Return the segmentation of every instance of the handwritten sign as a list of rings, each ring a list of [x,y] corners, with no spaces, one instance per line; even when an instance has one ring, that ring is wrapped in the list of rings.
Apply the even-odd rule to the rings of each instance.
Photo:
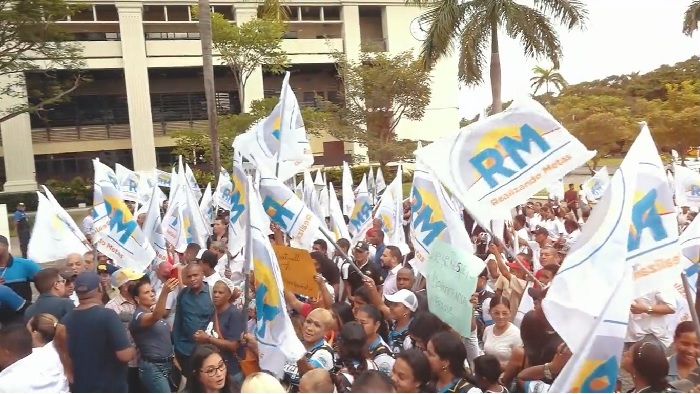
[[[469,300],[476,288],[478,276],[484,269],[485,263],[480,259],[448,244],[436,239],[431,246],[427,267],[427,288],[429,309],[463,336],[469,337],[471,330],[471,322],[473,314],[472,305]]]
[[[314,279],[314,275],[316,274],[315,261],[306,250],[277,245],[272,245],[277,258],[282,276],[285,290],[315,298],[319,297],[319,288]]]

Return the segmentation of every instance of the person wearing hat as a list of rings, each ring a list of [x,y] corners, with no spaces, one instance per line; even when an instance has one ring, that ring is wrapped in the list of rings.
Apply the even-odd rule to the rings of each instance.
[[[34,285],[39,295],[36,301],[25,310],[24,316],[27,321],[32,317],[43,313],[47,313],[54,316],[59,320],[75,307],[72,301],[66,298],[66,285],[69,279],[71,282],[76,278],[72,275],[66,278],[67,273],[61,272],[56,268],[44,268],[37,273],[34,279]]]
[[[112,299],[119,293],[118,289],[114,288],[111,284],[111,274],[109,270],[109,265],[102,263],[97,265],[96,271],[100,278],[100,289],[102,296],[103,304],[106,304]]]
[[[369,244],[364,241],[359,241],[352,250],[356,267],[360,270],[359,272],[353,267],[351,265],[347,271],[347,277],[343,278],[346,284],[345,288],[348,290],[349,297],[352,302],[352,296],[357,289],[364,285],[364,278],[367,277],[371,278],[374,282],[378,292],[382,292],[381,288],[384,282],[384,278],[381,273],[377,265],[373,264],[370,260],[369,255]]]
[[[20,257],[16,257],[9,253],[9,242],[7,237],[0,235],[0,285],[5,285],[25,300],[26,305],[30,305],[33,297],[31,283],[36,273],[41,270],[41,266],[33,261]],[[16,318],[16,311],[4,308],[0,308],[0,324],[8,324]]]
[[[79,301],[74,291],[74,281],[77,276],[73,270],[68,269],[64,269],[60,271],[60,275],[65,281],[65,290],[62,297],[66,298],[73,302],[76,307]]]
[[[27,253],[28,245],[30,238],[30,228],[28,220],[26,213],[26,207],[24,203],[20,202],[17,206],[15,211],[13,214],[13,220],[16,232],[19,239],[22,258],[27,258]]]
[[[136,304],[129,290],[130,287],[137,281],[145,277],[145,273],[139,273],[128,268],[122,268],[111,274],[111,282],[112,286],[118,289],[118,294],[105,305],[106,308],[114,310],[120,317],[123,324],[123,329],[128,333],[128,325],[131,321],[136,308]],[[138,357],[134,357],[129,363],[128,373],[129,387],[130,392],[142,392],[138,368]]]
[[[100,289],[100,278],[96,272],[86,271],[77,276],[74,283],[76,293],[79,299],[79,305],[63,317],[57,327],[54,343],[59,353],[67,356],[72,364],[68,374],[73,376],[71,392],[128,392],[127,378],[128,374],[127,363],[135,358],[136,352],[119,316],[112,310],[103,307]]]

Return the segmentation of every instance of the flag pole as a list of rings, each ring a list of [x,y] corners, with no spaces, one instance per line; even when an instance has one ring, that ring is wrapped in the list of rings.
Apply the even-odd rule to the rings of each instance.
[[[353,261],[348,257],[338,245],[329,232],[323,225],[319,224],[319,229],[324,236],[326,238],[345,261],[350,264],[350,266],[354,268],[364,277],[366,277]]]
[[[251,218],[250,211],[251,213],[250,206],[248,206],[246,211],[245,220],[245,239],[243,272],[245,276],[244,291],[244,306],[246,312],[251,299],[250,294],[250,283],[251,273],[253,266],[252,234]],[[250,186],[252,182],[252,177],[247,174],[244,188],[245,202],[250,205]]]

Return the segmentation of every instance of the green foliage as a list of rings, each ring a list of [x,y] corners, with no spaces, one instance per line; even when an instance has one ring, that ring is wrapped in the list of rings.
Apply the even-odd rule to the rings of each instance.
[[[28,92],[32,100],[31,104],[25,104],[7,109],[0,116],[0,123],[25,112],[36,112],[53,103],[66,99],[67,94],[76,89],[84,79],[77,70],[83,67],[81,46],[77,43],[69,41],[70,35],[56,22],[66,19],[84,6],[71,5],[61,0],[24,0],[18,1],[0,0],[0,78],[4,79],[0,87],[0,96],[22,97]],[[24,76],[25,71],[43,73],[45,77],[41,86],[27,86]],[[56,77],[56,69],[75,70],[73,77],[68,81]],[[42,59],[42,62],[36,62],[32,59]]]
[[[212,38],[214,48],[220,53],[221,59],[231,70],[239,90],[241,108],[245,108],[245,87],[249,78],[259,67],[264,67],[268,71],[274,73],[281,73],[288,65],[289,59],[281,47],[283,39],[287,26],[283,19],[269,16],[273,13],[268,11],[262,18],[256,18],[243,23],[232,23],[217,13],[212,13]]]
[[[235,137],[245,132],[256,122],[268,116],[280,99],[272,97],[261,100],[256,100],[251,103],[251,110],[247,113],[219,116],[217,125],[220,148],[221,165],[228,170],[232,168],[233,151],[232,146]],[[188,162],[193,162],[193,150],[198,156],[202,155],[207,162],[211,162],[212,158],[211,151],[210,135],[206,129],[179,132],[174,134],[175,147],[173,153],[180,155]],[[339,115],[335,113],[324,112],[324,108],[302,107],[301,112],[309,136],[318,136],[328,128]],[[325,106],[326,109],[333,110],[333,106]]]
[[[535,66],[532,71],[534,75],[530,80],[532,83],[530,87],[534,89],[533,94],[536,94],[544,85],[545,89],[545,94],[552,93],[549,86],[557,91],[560,91],[567,86],[567,82],[558,70],[553,67],[547,68]]]
[[[690,3],[684,14],[683,25],[683,33],[688,36],[692,36],[694,32],[698,30],[698,26],[700,21],[700,0],[695,0]]]
[[[91,180],[85,180],[79,176],[68,182],[63,182],[55,180],[49,180],[44,184],[51,192],[62,207],[67,208],[77,207],[80,203],[84,203],[88,206],[92,206],[93,196],[93,184]],[[38,198],[36,192],[4,192],[0,194],[0,204],[6,204],[8,211],[12,211],[21,202],[25,203],[28,211],[36,211],[38,204]]]
[[[395,130],[402,119],[421,120],[430,101],[431,90],[429,73],[423,70],[410,51],[392,55],[382,52],[375,53],[362,51],[357,61],[350,61],[342,54],[337,52],[333,55],[337,63],[338,73],[344,88],[342,94],[345,105],[341,107],[330,103],[325,103],[326,108],[332,107],[326,113],[334,115],[329,121],[328,133],[339,140],[358,143],[368,148],[370,161],[378,161],[382,166],[392,161],[412,158],[416,145],[415,141],[398,139]]]

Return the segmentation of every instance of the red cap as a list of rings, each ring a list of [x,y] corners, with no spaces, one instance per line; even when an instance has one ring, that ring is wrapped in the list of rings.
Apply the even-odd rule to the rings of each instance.
[[[367,237],[374,236],[375,231],[376,230],[372,228],[370,229],[366,232],[366,235]]]
[[[531,264],[526,260],[524,259],[519,259],[520,263],[529,271],[533,271],[532,270]],[[516,262],[508,262],[506,265],[510,268],[521,268],[519,264]]]

